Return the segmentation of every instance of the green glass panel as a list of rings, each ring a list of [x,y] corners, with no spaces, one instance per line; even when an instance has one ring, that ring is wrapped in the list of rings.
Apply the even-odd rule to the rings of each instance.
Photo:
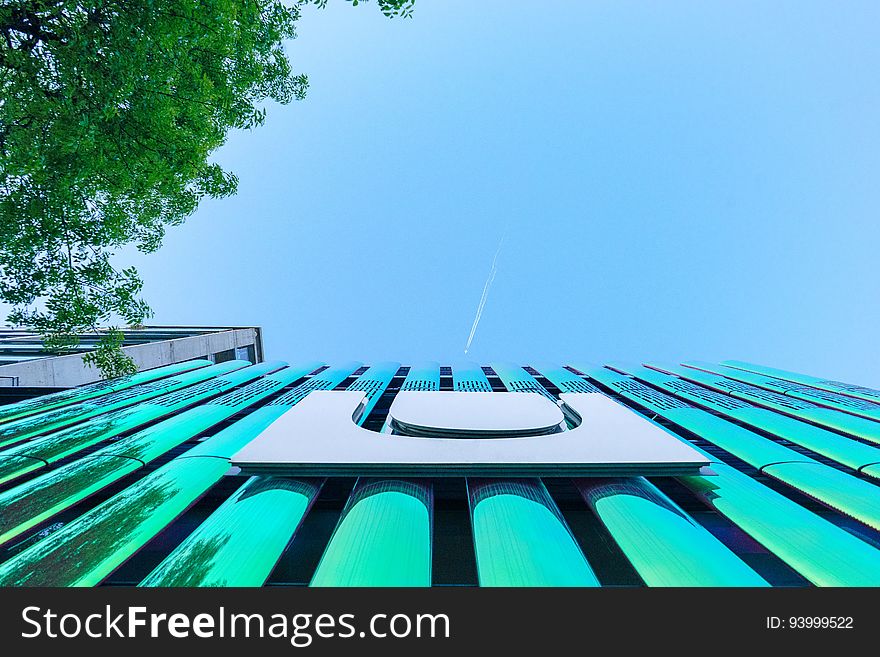
[[[341,383],[362,366],[360,362],[352,361],[339,366],[326,369],[316,374],[301,384],[272,401],[269,405],[291,407],[306,397],[311,392],[317,390],[331,390]]]
[[[401,387],[401,391],[438,391],[440,387],[440,367],[438,363],[434,362],[423,362],[414,364],[410,369]]]
[[[504,363],[492,362],[490,365],[509,392],[532,392],[540,394],[548,398],[555,403],[555,398],[529,373],[523,368],[512,363]]]
[[[640,381],[646,382],[678,397],[689,401],[695,404],[723,413],[736,409],[755,408],[752,404],[746,401],[732,397],[729,393],[711,389],[703,385],[645,367],[637,366],[628,366],[622,371],[631,375]]]
[[[320,482],[271,477],[253,477],[225,502],[155,569],[142,581],[141,586],[184,586],[188,587],[237,586],[261,586],[268,578],[279,558],[293,536],[320,488]]]
[[[726,367],[703,361],[686,361],[681,363],[685,367],[692,368],[740,381],[757,387],[761,387],[781,394],[785,394],[790,391],[794,391],[801,387],[797,384],[770,377],[766,377],[762,375]]]
[[[815,460],[796,451],[718,417],[696,408],[679,409],[675,408],[664,412],[663,416],[683,428],[699,436],[741,459],[750,465],[759,469],[771,463],[790,461],[816,462]]]
[[[173,461],[151,475],[140,480],[72,522],[22,552],[0,566],[0,586],[92,586],[98,584],[148,541],[177,517],[226,472],[228,464],[219,459],[184,459]]]
[[[788,414],[876,442],[880,442],[880,424],[872,420],[880,420],[877,404],[833,394],[817,391],[811,395],[803,393],[803,388],[794,384],[756,374],[703,362],[685,362],[685,370],[695,369],[716,376],[715,385],[728,387],[734,395]],[[860,417],[851,415],[856,412]]]
[[[364,480],[357,486],[347,502],[343,515],[323,556],[312,582],[316,586],[397,586],[426,586],[430,584],[430,489],[418,484],[393,480],[383,481]],[[362,425],[399,368],[399,363],[390,362],[373,365],[346,389],[367,392],[367,402],[358,419],[358,423]],[[426,491],[424,504],[427,508],[429,530],[426,543],[422,542],[422,518],[418,512],[418,504],[423,503],[415,495],[421,491]],[[395,559],[395,553],[403,559],[400,572],[393,572],[389,567],[388,559]],[[412,543],[407,550],[396,550],[389,543],[404,538]],[[337,573],[329,572],[349,553],[350,562]],[[427,562],[427,585],[421,581],[421,564]],[[375,516],[366,512],[373,507],[377,510]],[[424,549],[422,554],[415,555],[411,550]]]
[[[287,368],[233,391],[124,438],[94,452],[91,456],[35,478],[0,494],[0,532],[0,543],[17,535],[41,521],[78,502],[160,455],[225,419],[279,390],[301,376],[299,368]],[[108,468],[108,474],[99,476],[88,474],[93,469],[103,470]],[[126,463],[126,467],[103,465],[107,461]],[[238,371],[226,376],[240,376]],[[253,373],[266,372],[263,367]],[[228,461],[216,459],[227,466]],[[254,370],[258,365],[241,371]]]
[[[392,362],[383,362],[370,367],[353,382],[347,389],[351,391],[364,391],[367,396],[367,401],[357,423],[362,425],[379,400],[382,394],[400,367],[400,363]]]
[[[101,453],[123,456],[146,463],[151,461],[184,442],[222,421],[233,414],[230,410],[221,406],[205,404],[188,410],[153,426],[121,439],[102,449]]]
[[[826,520],[724,463],[713,462],[711,466],[716,475],[709,477],[684,477],[679,480],[712,507],[728,518],[790,566],[814,584],[820,586],[880,586],[880,551]]]
[[[684,364],[720,375],[731,379],[807,401],[839,411],[873,420],[880,420],[880,406],[877,402],[860,399],[827,390],[822,390],[785,380],[721,365],[699,362]]]
[[[765,473],[830,506],[875,527],[880,517],[880,488],[855,476],[842,472],[791,449],[695,408],[664,408],[659,391],[651,391],[652,397],[646,399],[636,381],[625,388],[620,382],[610,381],[623,394],[687,430],[722,448]],[[745,404],[737,404],[727,407],[721,402],[706,399],[690,389],[686,386],[673,388],[680,395],[700,401],[712,408],[857,469],[866,463],[880,462],[877,448],[863,444],[797,420]],[[642,369],[635,369],[638,377],[644,376],[656,385],[668,386],[672,377],[658,373],[644,374]]]
[[[670,392],[677,397],[687,400],[806,448],[852,468],[857,469],[868,463],[880,462],[880,449],[851,439],[839,434],[769,410],[757,407],[724,394],[705,389],[696,384],[646,368],[635,368],[630,372],[638,379],[643,380]],[[780,453],[775,459],[768,454],[766,462],[759,464],[746,458],[728,442],[727,450],[758,467],[777,461],[788,460],[805,460],[792,452],[787,459]],[[719,442],[706,438],[723,447]]]
[[[649,364],[651,368],[679,376],[682,378],[734,396],[771,410],[825,426],[871,442],[880,443],[880,423],[819,406],[813,403],[781,394],[755,386],[689,367]]]
[[[213,456],[230,459],[237,452],[313,390],[326,390],[334,388],[360,367],[360,363],[353,362],[335,368],[331,368],[317,374],[288,392],[282,395],[263,407],[257,409],[247,416],[186,452],[182,457],[195,456]]]
[[[873,401],[868,401],[851,397],[834,392],[813,389],[808,387],[802,387],[795,390],[791,390],[786,393],[787,395],[803,399],[834,410],[871,420],[880,421],[880,405]]]
[[[733,360],[724,360],[719,364],[723,366],[763,375],[782,380],[805,385],[813,385],[822,382],[821,378],[791,372],[779,369],[759,365],[755,365],[741,361]]]
[[[234,386],[228,375],[210,379],[200,384],[179,390],[140,404],[101,415],[91,420],[28,442],[5,451],[0,455],[27,456],[39,459],[49,464],[107,439],[156,420],[211,397]],[[166,430],[171,427],[197,432],[197,428],[211,426],[204,421],[223,414],[209,403],[204,412],[195,407],[190,414],[182,414],[167,420],[170,424],[159,424],[136,435],[135,441],[140,445],[142,453],[130,455],[143,461],[149,460],[177,444],[175,437],[169,437]],[[0,482],[10,481],[34,469],[16,470],[10,465],[0,476]],[[164,440],[158,440],[152,449],[147,448],[154,433],[160,433]],[[274,378],[267,377],[254,384],[259,387],[270,385]],[[250,367],[243,371],[250,371],[249,378],[254,378],[260,371]],[[128,445],[131,441],[124,439],[116,444],[117,447]],[[204,422],[200,426],[192,420],[198,418]],[[241,375],[235,371],[236,380],[241,381]],[[247,391],[246,386],[238,394]],[[120,454],[124,452],[111,451]]]
[[[46,462],[40,459],[26,456],[21,456],[4,454],[0,454],[0,483],[4,483],[33,471],[46,467]]]
[[[351,496],[311,582],[311,586],[431,586],[431,489],[425,484],[407,481],[361,481]]]
[[[832,392],[838,392],[845,395],[857,398],[880,403],[880,391],[862,386],[792,372],[775,368],[734,360],[721,361],[723,365],[797,383]]]
[[[695,368],[676,365],[645,363],[648,368],[653,369],[680,377],[685,380],[697,383],[710,389],[727,394],[739,399],[783,413],[795,414],[797,411],[816,407],[812,403],[787,396],[780,393],[764,389]]]
[[[606,385],[613,382],[627,381],[628,377],[623,376],[620,374],[607,368],[598,365],[584,364],[575,364],[574,367],[585,376]]]
[[[880,575],[880,552],[839,528],[758,482],[713,458],[712,469],[719,476],[682,478],[681,480],[711,505],[816,585],[875,585]],[[669,396],[603,368],[590,370],[590,375],[619,391],[622,395],[663,416],[757,467],[780,461],[799,461],[773,472],[777,465],[764,470],[786,484],[806,492],[835,508],[853,505],[857,508],[874,505],[876,490],[865,490],[866,482],[818,463],[795,451],[728,423],[695,408],[676,406]],[[721,412],[732,412],[746,408],[802,427],[827,434],[824,430],[743,403],[724,395],[719,399],[705,389],[693,390],[694,385],[652,370],[621,366],[638,377]],[[827,482],[823,487],[816,483],[823,480]]]
[[[46,465],[147,422],[158,418],[162,415],[157,412],[144,412],[148,409],[130,409],[108,414],[83,424],[68,428],[8,449],[0,453],[0,464],[11,458],[26,456],[40,460]],[[0,469],[0,483],[8,482],[24,474],[24,471],[14,469],[10,467]]]
[[[656,414],[673,409],[691,409],[690,405],[662,392],[653,389],[627,376],[622,375],[607,368],[596,366],[582,366],[578,369],[595,381],[626,398],[634,401]]]
[[[857,469],[866,464],[880,462],[880,449],[786,416],[774,413],[766,409],[748,408],[731,412],[732,417],[799,445],[849,467]]]
[[[874,484],[818,463],[779,463],[764,467],[763,472],[786,482],[809,495],[858,520],[875,529],[880,530],[880,487]]]
[[[209,428],[275,392],[301,377],[301,369],[296,367],[284,369],[259,379],[237,390],[225,394],[199,406],[190,409],[167,420],[119,440],[103,449],[102,453],[123,455],[146,463]]]
[[[874,443],[880,444],[880,423],[861,417],[844,414],[835,410],[823,408],[813,408],[800,411],[797,415],[804,419]]]
[[[17,535],[61,510],[81,500],[140,466],[137,458],[145,462],[185,440],[217,421],[224,419],[301,377],[303,370],[313,371],[316,367],[302,366],[283,370],[201,407],[195,408],[145,431],[134,435],[96,453],[105,458],[96,460],[92,456],[35,480],[14,489],[18,493],[8,496],[13,502],[5,506],[0,495],[0,508],[11,508],[8,533],[0,538],[0,542]],[[220,455],[224,449],[238,450],[233,442],[250,440],[265,426],[285,411],[283,407],[266,407],[256,411],[263,414],[263,422],[246,422],[251,416],[233,425],[216,436],[228,432],[211,451]],[[222,465],[220,475],[229,468],[228,462],[218,458],[192,460],[210,461],[212,467]],[[213,480],[204,480],[207,484],[201,491],[191,486],[187,489],[193,494],[202,494],[213,484]],[[196,446],[195,450],[202,451],[214,440],[210,439]],[[183,457],[167,464],[172,469],[178,466],[171,466]],[[183,455],[187,457],[196,456],[191,451]],[[151,477],[158,476],[158,472],[145,478],[149,482]],[[52,476],[59,471],[60,477]]]
[[[0,407],[0,423],[6,422],[36,413],[97,397],[178,373],[211,365],[210,361],[204,360],[193,360],[173,364],[137,373],[132,375],[95,383],[30,399]]]
[[[466,361],[454,363],[452,367],[453,386],[456,391],[470,392],[473,391],[482,391],[491,392],[492,389],[487,377],[480,366],[473,362]]]
[[[598,586],[599,582],[572,536],[555,504],[540,480],[482,481],[469,480],[468,484],[478,576],[481,586]]]
[[[482,586],[598,586],[598,581],[570,532],[555,504],[540,480],[477,481],[468,479],[468,487],[479,580]],[[528,372],[515,364],[492,362],[491,367],[509,391],[541,394],[555,401],[552,395]]]
[[[744,563],[731,551],[643,478],[632,479],[580,480],[579,486],[584,497],[647,585],[652,586],[768,586],[767,582]]]
[[[220,365],[203,368],[177,376],[135,386],[94,399],[33,415],[0,426],[0,446],[6,445],[57,429],[148,400],[227,373],[245,366],[245,361],[230,361]]]
[[[285,361],[277,360],[272,361],[267,361],[237,370],[226,375],[221,378],[232,385],[238,385],[252,380],[260,376],[264,376],[280,370],[284,368],[288,365]]]
[[[90,456],[52,471],[0,493],[0,544],[6,542],[59,512],[83,500],[111,483],[140,468],[142,464],[132,459],[114,456]]]
[[[200,456],[210,456],[229,459],[286,412],[287,407],[267,405],[258,409],[184,453],[181,457]]]
[[[577,375],[561,366],[550,364],[537,363],[534,368],[539,372],[564,393],[591,393],[598,392],[596,388]]]

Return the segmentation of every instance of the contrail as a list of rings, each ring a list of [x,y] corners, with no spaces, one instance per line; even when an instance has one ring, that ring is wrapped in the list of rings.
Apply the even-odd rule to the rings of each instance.
[[[464,351],[467,354],[472,342],[483,312],[484,307],[486,303],[490,289],[497,273],[497,260],[500,253],[506,237],[506,230],[500,241],[492,261],[490,272],[483,289],[474,320]]]

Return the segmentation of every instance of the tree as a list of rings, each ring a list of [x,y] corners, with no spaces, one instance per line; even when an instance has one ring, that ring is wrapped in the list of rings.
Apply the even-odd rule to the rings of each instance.
[[[0,299],[14,306],[8,320],[43,333],[47,348],[58,350],[76,344],[75,335],[113,317],[134,325],[149,317],[149,306],[139,297],[142,284],[134,268],[116,270],[109,261],[115,249],[131,242],[147,253],[158,249],[166,226],[181,223],[204,197],[226,197],[236,190],[236,177],[207,160],[210,153],[224,142],[228,129],[257,127],[266,117],[261,103],[270,98],[282,103],[303,97],[308,83],[304,75],[294,75],[282,49],[282,40],[292,38],[300,9],[269,0],[6,0],[0,8]],[[102,340],[104,373],[116,376],[132,366],[112,355],[119,334],[109,333]]]
[[[378,5],[380,10],[386,17],[391,18],[399,17],[404,18],[411,18],[415,3],[415,0],[379,0]],[[326,7],[328,0],[304,0],[304,3],[309,3],[314,4],[322,8]],[[346,0],[356,7],[362,2],[366,3],[369,0]]]
[[[208,159],[232,128],[252,128],[264,123],[267,99],[285,103],[305,97],[307,76],[294,74],[282,47],[283,40],[293,38],[301,4],[287,6],[275,0],[0,0],[0,300],[14,307],[7,320],[41,332],[47,349],[61,352],[78,344],[76,334],[94,330],[111,320],[137,326],[152,314],[141,296],[142,282],[134,268],[116,269],[110,261],[117,248],[130,243],[146,253],[159,249],[166,227],[182,223],[205,197],[221,198],[235,193],[237,178]],[[121,334],[115,329],[103,334],[97,351],[85,358],[107,377],[131,372],[134,363],[121,352]],[[414,0],[378,0],[384,15],[410,17]],[[310,0],[321,7],[327,0]]]

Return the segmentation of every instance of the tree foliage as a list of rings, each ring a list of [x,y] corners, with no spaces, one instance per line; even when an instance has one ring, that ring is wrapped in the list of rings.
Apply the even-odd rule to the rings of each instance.
[[[309,80],[293,72],[282,42],[294,37],[301,4],[325,5],[327,0],[293,0],[290,6],[276,0],[0,0],[0,300],[13,306],[8,321],[41,332],[47,350],[63,351],[77,344],[77,335],[113,321],[136,326],[150,316],[150,308],[141,297],[142,282],[135,268],[116,269],[110,260],[119,247],[132,243],[145,253],[157,250],[167,227],[182,223],[204,197],[221,198],[235,193],[237,178],[208,159],[232,128],[252,128],[264,123],[267,99],[283,103],[304,97]],[[134,364],[122,353],[120,333],[111,328],[86,360],[108,377],[130,371]],[[378,0],[378,7],[387,17],[411,17],[415,0]]]
[[[281,41],[292,38],[300,9],[269,0],[3,0],[0,10],[0,299],[14,306],[8,320],[41,331],[48,348],[58,350],[76,343],[75,335],[115,317],[130,325],[142,322],[150,311],[139,295],[142,284],[134,268],[116,270],[109,260],[117,247],[131,243],[147,253],[159,248],[166,226],[182,223],[204,197],[225,197],[236,191],[236,177],[208,159],[232,128],[251,128],[264,122],[266,99],[284,103],[305,96],[307,78],[293,74]],[[109,349],[114,340],[112,331],[102,343]]]
[[[415,0],[378,0],[378,6],[381,12],[388,18],[411,18],[415,3]],[[309,0],[314,4],[322,8],[326,7],[328,0]],[[346,0],[356,7],[362,2],[366,3],[369,0]]]
[[[95,349],[83,355],[82,360],[88,366],[98,368],[104,378],[114,378],[136,373],[138,369],[132,358],[126,355],[122,350],[125,337],[124,333],[117,328],[113,327],[108,330],[97,343]]]

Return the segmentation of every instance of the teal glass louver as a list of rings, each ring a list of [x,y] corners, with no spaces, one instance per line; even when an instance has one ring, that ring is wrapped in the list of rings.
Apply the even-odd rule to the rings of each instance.
[[[548,398],[555,403],[555,398],[529,373],[521,367],[511,363],[502,363],[492,362],[491,366],[509,392],[530,392],[540,394]]]
[[[0,425],[0,447],[25,440],[34,436],[52,431],[149,400],[242,368],[248,365],[247,361],[233,360],[217,365],[202,368],[179,375],[153,382],[139,385],[83,402],[70,405],[37,414],[15,421]]]
[[[194,496],[218,480],[229,466],[219,459],[208,460],[184,459],[174,461],[146,479],[142,479],[55,533],[40,541],[0,566],[0,586],[94,586],[119,566],[152,536],[166,526],[192,503]],[[113,460],[104,458],[88,460],[107,463]]]
[[[550,364],[537,363],[534,368],[545,377],[563,393],[593,393],[598,392],[597,388],[580,377],[571,371],[561,366]]]
[[[876,421],[880,421],[880,402],[853,397],[834,391],[823,390],[776,378],[727,366],[694,361],[683,365],[720,375],[730,379],[798,399],[804,400],[820,406]]]
[[[454,390],[464,392],[491,392],[491,385],[481,367],[472,362],[465,361],[453,364],[452,368],[453,386]]]
[[[177,509],[187,507],[209,490],[229,469],[229,457],[302,398],[301,391],[317,389],[313,382],[316,378],[325,389],[335,387],[359,365],[350,364],[320,373],[186,452],[95,509],[86,522],[83,518],[65,527],[70,536],[89,537],[96,541],[104,541],[102,548],[93,550],[95,562],[85,575],[73,572],[71,580],[53,580],[59,585],[83,582],[82,577],[96,578],[107,574],[102,564],[117,563],[131,553],[166,527],[178,514]],[[135,439],[120,452],[106,452],[99,457],[82,459],[77,469],[62,479],[71,482],[67,489],[60,489],[55,499],[73,492],[76,502],[141,467],[132,457],[147,458],[202,429],[211,421],[219,421],[218,415],[207,416],[184,412],[185,420],[174,424],[162,423],[156,426],[158,436],[165,437],[164,445],[152,440]],[[317,363],[287,369],[215,400],[225,418],[261,400],[316,368]],[[127,513],[128,504],[137,508],[141,503],[141,491],[151,491],[175,481],[185,475],[187,480],[176,485],[174,495],[164,497],[151,507],[150,515],[132,512],[126,521],[129,532],[138,534],[138,541],[116,541],[102,528],[112,526],[115,513]],[[35,563],[40,563],[40,553],[31,553]],[[117,510],[107,515],[107,507]]]
[[[247,361],[232,360],[160,381],[141,385],[85,402],[41,413],[0,426],[0,447],[6,447],[3,452],[9,451],[8,445],[22,442],[27,439],[48,434],[52,432],[59,432],[72,425],[79,427],[88,420],[99,417],[101,422],[111,416],[126,415],[120,409],[144,408],[146,402],[199,383],[205,383],[196,390],[208,389],[213,385],[220,385],[216,380],[212,385],[206,382],[247,366]]]
[[[320,481],[306,481],[275,477],[254,477],[249,480],[144,579],[140,586],[183,586],[187,587],[234,586],[261,586],[269,576],[278,559],[296,531],[320,488]]]
[[[736,360],[725,360],[720,364],[734,368],[804,385],[821,390],[838,393],[859,399],[880,403],[880,390],[873,389],[862,386],[797,373],[779,369]]]
[[[0,483],[8,482],[34,470],[42,468],[70,455],[125,432],[172,414],[217,395],[258,375],[263,370],[240,370],[246,361],[228,361],[210,373],[229,372],[188,387],[175,387],[168,393],[113,412],[100,415],[92,419],[29,441],[0,452]],[[205,368],[204,373],[214,368]]]
[[[432,517],[431,488],[424,483],[396,480],[375,481],[363,479],[358,484],[349,499],[313,577],[310,586],[327,587],[353,586],[410,587],[424,587],[431,585],[431,551]]]
[[[816,586],[880,586],[880,551],[853,535],[728,465],[714,461],[712,467],[715,477],[685,477],[680,480],[710,507],[724,515]]]
[[[431,527],[432,507],[431,488],[429,484],[397,480],[360,479],[350,497],[311,582],[311,586],[429,586],[431,582]],[[361,390],[367,393],[366,405],[357,420],[362,425],[399,368],[399,363],[381,363],[365,371],[346,390]]]
[[[272,383],[282,386],[302,376],[301,372],[293,371],[288,375],[281,373],[272,378],[260,379],[261,375],[269,374],[283,367],[284,362],[275,361],[249,367],[230,374],[239,384],[258,379],[251,385],[175,415],[169,419],[132,434],[94,452],[88,456],[0,493],[0,543],[6,542],[42,521],[84,499],[170,449],[182,443],[239,410],[240,400],[252,403],[275,389]],[[259,395],[251,401],[250,395]]]
[[[365,405],[361,411],[357,424],[362,424],[379,401],[381,396],[400,367],[400,363],[392,362],[384,362],[370,367],[345,389],[352,391],[360,391],[365,393],[366,397]]]
[[[880,529],[880,488],[869,482],[821,463],[808,456],[685,403],[656,390],[652,390],[632,379],[615,374],[603,368],[589,369],[590,376],[656,412],[664,418],[718,446],[763,472],[804,493],[876,529]],[[678,385],[673,377],[644,369],[615,365],[615,369],[630,369],[656,384],[664,384],[676,390],[681,397],[710,405],[714,411],[731,413],[742,410],[744,403],[733,400],[725,405],[725,397],[719,393],[694,391],[684,382],[684,386]],[[807,425],[806,430],[790,436],[791,441],[808,446],[818,446],[817,452],[831,455],[848,450],[859,455],[863,450],[877,451],[876,448]],[[778,420],[803,424],[792,419],[773,416]],[[826,435],[813,438],[809,428]],[[762,424],[760,428],[772,430],[773,425]],[[827,443],[831,443],[832,449],[824,449]]]
[[[356,361],[337,366],[223,363],[230,371],[203,363],[132,383],[87,397],[28,405],[27,413],[0,422],[0,490],[0,586],[92,586],[96,585],[209,586],[311,585],[316,586],[428,586],[432,584],[496,586],[598,586],[606,576],[617,585],[621,567],[649,586],[767,586],[767,582],[823,586],[880,586],[880,483],[880,447],[871,443],[869,428],[880,423],[851,409],[873,410],[870,389],[738,362],[648,367],[617,363],[604,366],[495,363],[448,368],[435,362],[418,363],[400,372],[398,363],[379,363],[365,370]],[[698,475],[678,476],[676,484],[657,476],[569,480],[498,478],[407,479],[388,474],[359,477],[347,499],[338,495],[346,482],[316,471],[315,479],[244,475],[230,465],[233,456],[312,392],[343,389],[363,392],[366,399],[352,420],[375,431],[397,389],[415,394],[447,389],[450,377],[457,392],[518,391],[555,399],[555,394],[611,398],[626,413],[636,414],[699,451],[711,464]],[[331,534],[326,522],[328,511],[340,514]],[[590,422],[588,414],[566,420]]]
[[[648,586],[768,586],[767,582],[756,573],[717,539],[643,478],[579,480],[578,485],[582,494],[638,573]]]
[[[877,580],[880,553],[846,532],[726,465],[721,468],[727,477],[690,478],[686,481],[698,488],[733,490],[728,501],[712,504],[811,581],[820,585],[864,585]],[[860,516],[868,525],[876,520],[877,487],[824,465],[809,457],[685,403],[679,399],[605,368],[592,367],[582,370],[592,378],[633,402],[714,444],[790,486],[815,497],[853,517]],[[798,523],[810,540],[801,543],[797,533],[787,534],[786,525],[778,522],[781,513],[794,513]],[[853,553],[853,559],[865,564],[862,577],[855,576],[861,571],[840,567],[848,552],[839,552],[844,546]],[[807,482],[814,476],[817,481],[844,480],[838,487]],[[766,506],[739,504],[743,500],[756,500],[767,499]],[[615,365],[615,369],[630,369],[641,373],[641,368]],[[722,463],[713,457],[712,469],[717,471]],[[736,480],[725,488],[720,482],[732,478]],[[774,465],[785,463],[800,467],[778,468]],[[825,550],[830,545],[839,551],[832,554]]]
[[[880,443],[880,423],[861,417],[855,416],[810,402],[692,367],[646,363],[648,367],[677,376],[715,390],[769,409],[777,413],[810,422],[875,443]]]
[[[421,362],[413,365],[410,369],[401,386],[401,391],[436,391],[440,389],[440,367],[439,363],[433,362]]]
[[[468,479],[469,499],[479,582],[483,586],[598,586],[598,580],[573,537],[555,503],[540,480],[508,480],[482,481]],[[537,393],[556,401],[543,386],[523,368],[508,363],[492,363],[491,367],[509,392]]]
[[[23,417],[109,394],[166,377],[211,365],[210,360],[196,359],[143,371],[129,376],[121,377],[45,395],[0,407],[0,424]]]
[[[468,480],[468,486],[477,568],[480,585],[496,587],[547,586],[598,586],[599,582],[564,521],[558,509],[540,480],[520,480],[490,481]]]
[[[867,465],[880,462],[880,448],[866,444],[812,424],[756,406],[725,394],[656,370],[633,366],[614,366],[638,379],[691,403],[803,447],[858,471]]]

